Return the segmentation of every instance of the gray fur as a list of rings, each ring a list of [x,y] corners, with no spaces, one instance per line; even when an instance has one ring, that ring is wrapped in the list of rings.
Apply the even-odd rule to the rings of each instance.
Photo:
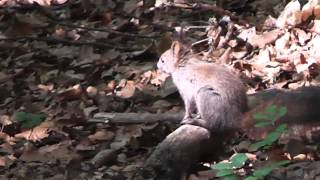
[[[207,63],[199,60],[200,57],[194,56],[179,56],[182,50],[178,48],[174,49],[174,45],[162,55],[157,65],[161,71],[171,74],[173,81],[177,87],[185,105],[185,116],[181,123],[184,124],[191,124],[203,127],[213,132],[217,132],[231,130],[238,127],[243,113],[247,110],[247,103],[246,88],[239,78],[226,68],[212,63]],[[191,115],[195,112],[199,113],[200,117],[194,119]]]

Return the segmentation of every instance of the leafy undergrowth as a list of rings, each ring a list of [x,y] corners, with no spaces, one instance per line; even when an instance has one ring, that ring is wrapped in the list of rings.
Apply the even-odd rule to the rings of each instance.
[[[183,107],[176,90],[170,81],[159,87],[167,77],[155,70],[155,65],[160,54],[170,46],[170,36],[176,26],[187,27],[186,40],[195,44],[195,49],[212,61],[228,65],[240,73],[248,85],[250,93],[269,88],[295,88],[305,85],[317,85],[319,57],[319,5],[310,1],[301,12],[299,2],[293,2],[283,10],[285,5],[280,2],[250,1],[218,1],[218,5],[224,9],[236,12],[237,17],[226,11],[220,11],[209,1],[198,4],[188,3],[176,4],[158,0],[154,3],[144,4],[139,0],[117,1],[32,1],[43,6],[27,4],[31,1],[14,1],[6,0],[1,2],[0,17],[0,120],[1,124],[0,169],[1,179],[130,179],[159,142],[177,126],[172,123],[147,123],[133,124],[129,122],[119,124],[90,121],[95,113],[101,112],[140,113],[146,112],[162,114],[164,112],[180,112]],[[231,20],[225,18],[221,21],[221,15],[230,14]],[[272,14],[279,19],[267,18]],[[211,51],[207,51],[210,42]],[[204,39],[209,41],[198,42]]]
[[[269,163],[267,159],[262,161],[265,165],[257,168],[254,164],[258,164],[259,160],[255,154],[236,153],[231,157],[229,162],[222,162],[212,165],[212,169],[218,171],[216,175],[224,180],[229,179],[237,179],[237,173],[243,176],[245,180],[253,180],[264,179],[275,169],[281,167],[290,163],[289,159],[276,162],[271,162],[275,160],[271,159]],[[266,108],[264,112],[254,114],[255,124],[256,127],[260,127],[273,126],[274,130],[268,133],[265,138],[249,145],[247,151],[255,152],[260,149],[267,150],[271,148],[273,144],[277,142],[280,138],[283,133],[287,130],[287,124],[282,123],[276,127],[276,122],[287,113],[286,107],[278,107],[274,105]]]

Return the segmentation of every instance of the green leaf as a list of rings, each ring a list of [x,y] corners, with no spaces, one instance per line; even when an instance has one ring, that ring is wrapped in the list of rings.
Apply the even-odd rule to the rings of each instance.
[[[245,180],[260,180],[256,177],[252,176],[249,176],[244,179]]]
[[[290,162],[289,160],[286,160],[282,161],[274,163],[267,167],[264,167],[255,171],[253,174],[253,176],[260,178],[264,178],[266,176],[273,170],[279,167],[289,164]]]
[[[16,116],[16,120],[19,122],[22,122],[28,120],[29,117],[29,113],[23,112],[18,112],[14,115]]]
[[[279,109],[277,116],[278,114],[278,118],[283,117],[285,114],[286,116],[287,110],[288,109],[284,106],[281,106]]]
[[[253,176],[254,176],[258,178],[262,178],[268,175],[274,168],[275,167],[264,167],[260,169],[254,171]]]
[[[260,141],[259,141],[255,143],[250,145],[249,148],[250,151],[255,151],[261,148],[262,147],[269,145],[267,144],[269,143],[264,140]]]
[[[292,162],[289,160],[282,160],[284,161],[277,162],[271,165],[273,167],[277,167],[284,166]]]
[[[26,112],[17,112],[16,115],[16,120],[20,123],[22,128],[32,128],[40,124],[45,118],[46,117],[45,114],[42,113],[38,114],[34,114]]]
[[[227,169],[223,169],[225,170],[219,170],[216,175],[218,177],[220,177],[232,175],[234,174],[233,170]]]
[[[271,145],[280,138],[281,134],[287,129],[287,125],[285,124],[280,124],[275,130],[275,131],[269,133],[265,139],[261,141],[259,141],[251,145],[250,145],[249,149],[252,151],[255,151],[261,148],[262,147],[269,146]]]
[[[257,113],[253,115],[253,118],[258,121],[264,120],[262,121],[273,119],[271,118],[273,117],[268,114]]]
[[[219,163],[212,165],[211,168],[216,170],[220,170],[233,169],[232,164],[230,163]]]
[[[265,139],[263,140],[267,142],[267,145],[271,145],[273,143],[278,140],[281,135],[281,133],[275,131],[270,133],[269,133]]]
[[[235,155],[231,158],[231,160],[232,166],[238,168],[242,167],[245,163],[248,158],[245,153],[239,153]]]
[[[220,179],[224,180],[237,180],[237,176],[235,175],[228,175],[230,176],[225,176]]]
[[[287,129],[287,124],[281,124],[274,130],[277,132],[282,133],[286,131]]]
[[[264,122],[258,122],[253,126],[258,127],[263,127],[267,126],[272,125],[272,122],[262,121]]]
[[[277,111],[277,106],[276,105],[272,105],[268,107],[267,107],[265,111],[267,114],[272,115],[276,115]]]
[[[272,147],[271,145],[265,145],[262,149],[266,150]]]

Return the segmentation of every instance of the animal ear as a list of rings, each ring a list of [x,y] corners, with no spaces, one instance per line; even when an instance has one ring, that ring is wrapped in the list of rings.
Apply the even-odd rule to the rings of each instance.
[[[171,50],[173,54],[173,56],[176,61],[179,61],[181,58],[183,49],[182,51],[182,47],[183,48],[181,43],[178,41],[173,41],[171,46]]]

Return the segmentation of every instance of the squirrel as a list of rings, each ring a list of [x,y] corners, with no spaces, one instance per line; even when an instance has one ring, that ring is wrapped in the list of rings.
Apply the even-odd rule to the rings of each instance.
[[[240,128],[241,121],[243,113],[247,111],[248,107],[247,102],[246,88],[241,79],[225,67],[212,63],[202,61],[199,56],[193,55],[188,55],[186,48],[178,41],[174,41],[169,49],[160,56],[157,66],[160,71],[172,76],[173,81],[177,88],[184,102],[185,108],[185,115],[180,124],[189,124],[202,127],[212,132],[224,132]],[[199,114],[196,118],[191,114],[196,112]]]

